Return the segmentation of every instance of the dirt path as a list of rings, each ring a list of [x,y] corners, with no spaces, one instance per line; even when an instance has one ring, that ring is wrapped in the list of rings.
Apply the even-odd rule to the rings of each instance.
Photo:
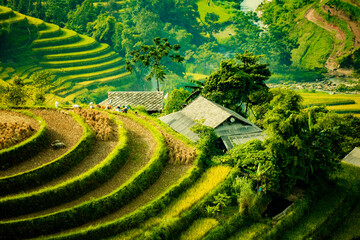
[[[137,172],[147,164],[153,154],[156,144],[150,132],[145,128],[127,117],[121,116],[117,116],[124,124],[124,126],[128,132],[129,141],[130,149],[130,154],[128,159],[125,164],[114,177],[107,182],[96,189],[73,201],[51,208],[38,212],[12,219],[20,219],[32,217],[40,216],[73,207],[89,200],[99,198],[109,194],[115,190],[119,187],[129,179]]]
[[[306,18],[307,19],[315,24],[320,27],[334,34],[336,39],[335,38],[335,44],[332,52],[325,64],[325,66],[329,71],[333,71],[333,69],[337,69],[338,68],[338,64],[336,60],[336,59],[344,48],[345,46],[345,42],[346,36],[344,32],[337,26],[330,24],[323,19],[316,11],[315,9],[311,8],[306,12],[305,16]],[[336,45],[336,40],[340,43]]]
[[[6,170],[0,170],[0,177],[6,177],[10,176],[33,169],[50,162],[64,154],[68,151],[79,141],[82,136],[82,129],[81,125],[76,122],[71,115],[66,113],[54,110],[31,110],[34,114],[43,118],[47,124],[47,128],[49,132],[50,137],[49,146],[44,149],[38,154],[32,158]],[[67,147],[66,148],[54,150],[51,146],[50,143],[57,139],[65,143]]]
[[[349,27],[351,31],[354,35],[355,37],[354,42],[354,46],[356,47],[360,46],[360,30],[359,23],[350,19],[350,17],[344,12],[340,10],[333,7],[333,8],[328,7],[330,6],[323,6],[323,10],[326,12],[330,12],[332,16],[336,16],[341,19],[347,22]],[[357,6],[360,7],[360,3],[358,3]]]
[[[69,171],[61,176],[40,186],[21,192],[24,193],[29,193],[34,192],[51,187],[62,184],[67,181],[80,175],[88,171],[92,168],[101,163],[107,156],[118,144],[117,138],[118,134],[118,129],[117,131],[118,126],[114,123],[112,123],[112,131],[115,137],[108,141],[95,140],[95,141],[92,147],[92,151],[78,164]],[[10,197],[17,194],[7,196],[11,196]]]

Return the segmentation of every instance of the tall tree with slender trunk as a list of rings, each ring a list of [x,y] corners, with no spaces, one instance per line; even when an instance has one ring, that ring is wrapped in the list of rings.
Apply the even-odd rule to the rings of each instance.
[[[180,49],[180,45],[178,44],[171,45],[166,38],[157,37],[153,39],[154,45],[141,45],[140,49],[135,50],[130,52],[131,58],[126,61],[126,67],[127,71],[132,72],[135,64],[139,64],[146,67],[150,70],[145,79],[149,81],[155,77],[157,84],[157,91],[160,91],[160,82],[163,82],[165,78],[167,69],[164,63],[165,59],[180,63],[184,60],[184,57],[179,54],[178,51]]]

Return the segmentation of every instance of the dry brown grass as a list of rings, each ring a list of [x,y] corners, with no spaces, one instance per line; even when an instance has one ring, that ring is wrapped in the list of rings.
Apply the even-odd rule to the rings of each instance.
[[[0,171],[0,177],[6,177],[26,171],[29,171],[42,165],[48,163],[61,156],[70,150],[81,139],[83,131],[81,125],[76,122],[72,116],[65,111],[61,111],[45,109],[32,109],[31,111],[34,115],[39,116],[44,119],[47,125],[47,129],[50,138],[47,147],[42,150],[35,156],[11,168],[4,170]],[[67,148],[57,149],[53,149],[50,143],[56,140],[59,140],[66,144]],[[31,125],[34,129],[38,130],[39,126],[35,119],[30,118],[29,121],[34,121],[34,126],[32,123]],[[0,111],[0,121],[3,116],[3,111]],[[22,117],[21,120],[17,119],[16,121],[21,121],[25,118]],[[12,119],[15,119],[15,115]]]
[[[169,163],[172,164],[191,164],[194,160],[196,157],[196,149],[194,148],[190,148],[183,143],[183,142],[169,134],[164,131],[163,130],[164,139],[165,137],[166,144],[169,150]]]
[[[110,140],[114,138],[116,134],[112,131],[113,129],[111,126],[111,120],[107,114],[105,113],[90,109],[75,109],[75,113],[76,113],[82,117],[86,123],[90,125],[90,126],[94,131],[96,135],[97,140],[101,140],[106,141]]]
[[[36,132],[31,126],[30,124],[23,122],[0,122],[0,150],[6,148],[13,146],[29,137]]]

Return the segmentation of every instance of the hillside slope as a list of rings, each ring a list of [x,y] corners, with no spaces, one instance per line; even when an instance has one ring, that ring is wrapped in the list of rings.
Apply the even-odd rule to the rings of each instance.
[[[359,2],[352,0],[317,0],[313,1],[286,1],[286,3],[281,3],[284,1],[267,1],[262,5],[261,9],[264,13],[263,21],[273,29],[280,30],[283,34],[283,38],[293,39],[296,43],[291,52],[293,65],[308,70],[326,70],[330,75],[339,76],[350,76],[354,70],[359,70],[358,55],[360,44],[360,30],[359,26],[360,16],[360,6]]]
[[[115,86],[118,89],[129,89],[134,82],[130,75],[125,69],[124,60],[106,44],[100,44],[94,39],[84,35],[78,34],[71,30],[61,28],[55,24],[46,23],[41,20],[26,16],[11,10],[10,8],[0,7],[0,27],[8,31],[6,37],[7,42],[12,42],[13,36],[17,36],[22,34],[17,29],[13,30],[15,26],[21,23],[29,30],[29,34],[26,33],[24,39],[16,45],[7,47],[7,51],[2,54],[0,62],[0,78],[3,85],[15,74],[26,80],[25,82],[31,82],[31,75],[37,71],[46,70],[53,72],[56,76],[54,92],[58,101],[63,102],[84,102],[106,96],[106,92]],[[110,83],[112,87],[108,87]]]

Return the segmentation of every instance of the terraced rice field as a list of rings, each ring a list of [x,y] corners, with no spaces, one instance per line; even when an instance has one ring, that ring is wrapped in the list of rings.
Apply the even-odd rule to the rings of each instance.
[[[281,221],[255,222],[241,219],[241,215],[236,218],[237,227],[227,226],[233,217],[226,219],[206,216],[205,206],[229,184],[239,171],[228,166],[214,166],[202,171],[197,162],[202,155],[192,144],[149,116],[130,112],[126,114],[93,110],[80,111],[41,109],[30,109],[31,113],[45,120],[49,135],[48,144],[56,138],[67,144],[64,149],[51,149],[44,147],[34,156],[2,172],[0,180],[0,239],[26,239],[30,238],[51,239],[120,239],[155,238],[175,234],[181,239],[258,239],[271,236],[283,239],[299,239],[312,236],[322,236],[325,226],[332,226],[349,213],[354,206],[355,211],[350,215],[352,219],[356,219],[358,213],[356,184],[351,186],[349,179],[359,175],[359,168],[344,165],[344,172],[337,176],[339,183],[331,187],[315,201],[310,203],[305,199],[297,203]],[[101,118],[105,128],[110,134],[106,141],[98,137],[102,129],[98,124]],[[346,234],[340,230],[336,232],[340,239],[345,239]],[[351,236],[358,236],[357,231],[350,231]],[[33,167],[35,158],[39,162]],[[305,215],[310,206],[312,211]],[[42,154],[50,155],[47,159]],[[79,113],[84,119],[74,113]]]
[[[31,43],[31,54],[33,59],[32,64],[27,61],[7,69],[0,69],[0,78],[6,82],[15,73],[24,78],[27,83],[31,82],[30,78],[34,72],[42,70],[48,70],[52,72],[56,75],[56,81],[55,94],[61,97],[59,102],[68,101],[72,102],[78,96],[84,93],[81,90],[90,88],[93,89],[100,85],[104,86],[109,83],[116,83],[117,86],[122,86],[131,87],[132,80],[128,77],[130,74],[126,72],[123,58],[116,53],[106,44],[100,44],[94,39],[77,33],[71,30],[60,28],[54,24],[46,23],[39,19],[28,17],[13,11],[10,8],[0,7],[0,25],[5,25],[20,21],[26,21],[38,27],[38,38]],[[91,92],[96,94],[96,89]],[[38,59],[34,64],[34,59]],[[83,82],[81,85],[77,85]]]
[[[42,235],[47,239],[62,238],[62,236],[77,236],[87,232],[95,235],[97,230],[125,219],[162,197],[167,196],[169,190],[188,179],[193,178],[194,164],[175,164],[166,163],[169,155],[176,156],[175,149],[171,148],[169,154],[165,142],[175,142],[173,133],[166,135],[166,141],[158,129],[150,126],[154,124],[164,132],[168,131],[154,123],[149,124],[144,117],[140,118],[133,114],[121,115],[109,115],[111,120],[112,138],[106,141],[95,139],[89,126],[72,112],[46,109],[40,110],[35,109],[30,111],[36,116],[41,116],[46,123],[49,134],[48,145],[55,139],[61,140],[67,146],[62,149],[53,149],[47,146],[35,156],[3,172],[0,181],[0,187],[9,190],[0,197],[0,239],[36,237]],[[55,164],[62,167],[67,163],[62,159],[83,146],[83,154],[73,154],[75,164],[59,174],[47,174],[42,172],[43,167],[50,169],[48,165]],[[6,188],[7,181],[20,187],[10,190]],[[208,189],[196,199],[191,200],[193,204],[207,194]],[[22,183],[31,176],[34,180],[23,187]],[[195,157],[193,148],[189,148],[190,156]],[[89,140],[90,146],[80,144]],[[45,176],[39,183],[36,177]],[[185,152],[188,144],[183,145]],[[116,231],[109,234],[116,235]],[[216,187],[216,183],[210,185]]]
[[[331,95],[324,93],[300,93],[304,100],[303,103],[305,106],[322,105],[326,105],[329,110],[342,114],[346,113],[350,113],[354,114],[358,116],[360,113],[360,95],[343,94],[339,94]]]

